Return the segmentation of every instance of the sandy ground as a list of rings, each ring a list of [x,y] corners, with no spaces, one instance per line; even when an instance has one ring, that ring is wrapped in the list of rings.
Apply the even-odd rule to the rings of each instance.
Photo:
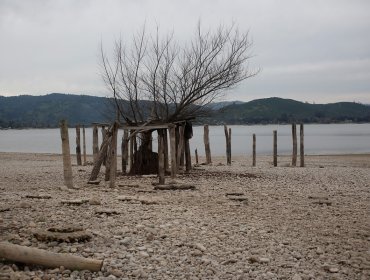
[[[62,268],[48,269],[9,262],[0,259],[0,279],[211,279],[370,279],[370,155],[334,156],[306,156],[306,168],[289,167],[289,157],[279,157],[278,167],[272,166],[270,157],[257,157],[257,167],[251,167],[251,158],[233,158],[232,166],[224,166],[225,158],[214,158],[213,166],[200,166],[190,173],[178,176],[177,181],[195,185],[197,190],[175,191],[154,191],[151,183],[158,180],[152,177],[119,177],[116,188],[110,189],[101,177],[102,182],[98,186],[86,185],[92,166],[73,166],[74,182],[78,189],[70,190],[63,189],[62,158],[58,155],[0,153],[0,241],[45,249],[51,251],[104,260],[103,270],[98,273],[72,271]],[[81,225],[92,237],[91,241],[76,243],[38,241],[33,234],[37,230]],[[71,199],[86,199],[90,201],[79,205],[67,205],[60,202]],[[26,195],[50,194],[51,199],[29,198]],[[96,212],[103,209],[114,209],[118,214],[109,215]],[[136,199],[129,201],[121,201],[122,196]],[[230,199],[236,197],[247,200],[237,201]],[[239,193],[239,196],[231,196],[227,193]]]

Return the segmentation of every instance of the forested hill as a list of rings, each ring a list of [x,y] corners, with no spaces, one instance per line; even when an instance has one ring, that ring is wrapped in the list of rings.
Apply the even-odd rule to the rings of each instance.
[[[105,122],[109,120],[110,114],[108,114],[109,106],[109,99],[103,97],[99,97],[83,95],[71,95],[54,93],[42,96],[32,96],[26,95],[10,97],[4,97],[0,96],[0,127],[6,128],[10,127],[14,128],[35,127],[33,128],[58,127],[60,119],[67,119],[69,125],[73,126],[77,124],[85,124],[89,125],[93,122]]]
[[[309,123],[329,123],[352,122],[370,122],[370,106],[352,102],[343,102],[328,104],[312,104],[295,101],[295,100],[274,97],[272,98],[260,99],[240,104],[233,104],[224,107],[210,118],[203,121],[213,124],[219,124],[223,123],[230,124],[255,124],[284,123],[300,122]]]
[[[213,104],[214,113],[211,117],[202,120],[198,123],[221,124],[237,124],[282,123],[300,122],[311,123],[354,122],[370,122],[370,106],[355,103],[345,102],[329,104],[312,104],[304,103],[288,99],[274,98],[267,98],[244,103],[239,101],[237,102],[222,102]],[[26,95],[11,97],[4,97],[0,96],[0,127],[5,128],[20,128],[33,127],[37,128],[46,127],[58,127],[60,119],[67,119],[70,126],[81,124],[89,125],[93,122],[109,122],[113,116],[111,112],[112,101],[108,98],[82,95],[57,94],[55,93],[43,96],[30,96]]]

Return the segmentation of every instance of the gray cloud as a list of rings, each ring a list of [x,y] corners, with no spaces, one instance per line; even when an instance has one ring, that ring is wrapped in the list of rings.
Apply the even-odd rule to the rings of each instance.
[[[244,30],[249,30],[254,43],[252,52],[256,55],[251,61],[251,67],[262,67],[259,77],[249,80],[227,94],[227,99],[238,99],[245,100],[273,96],[292,98],[304,101],[329,102],[344,100],[370,103],[370,18],[368,14],[370,7],[370,1],[332,0],[287,0],[283,1],[269,0],[250,1],[240,0],[208,0],[198,1],[160,0],[154,1],[146,0],[130,1],[36,0],[30,1],[0,0],[0,95],[35,94],[43,94],[51,92],[64,92],[82,94],[107,95],[99,74],[99,47],[101,40],[108,51],[111,47],[114,40],[121,36],[129,42],[133,33],[145,23],[149,30],[158,24],[163,32],[174,30],[176,37],[185,42],[191,35],[200,18],[204,27],[211,27],[223,23],[228,24],[234,21]]]

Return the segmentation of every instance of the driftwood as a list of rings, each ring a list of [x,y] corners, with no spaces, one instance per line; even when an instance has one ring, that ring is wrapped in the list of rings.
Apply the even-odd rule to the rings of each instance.
[[[100,184],[100,180],[89,180],[87,183],[87,184],[98,185]]]
[[[88,270],[94,272],[100,271],[102,266],[103,262],[102,260],[97,260],[79,257],[67,254],[54,253],[39,249],[16,245],[6,242],[0,242],[0,259],[2,258],[11,261],[23,263],[27,264],[38,265],[51,268],[63,266],[64,268],[72,270]]]
[[[94,165],[96,161],[97,161],[99,152],[98,139],[98,129],[97,125],[94,125],[93,128],[93,155]]]
[[[123,201],[138,203],[139,203],[147,205],[158,204],[158,201],[151,199],[143,198],[143,197],[125,196],[120,196],[119,195],[118,200]]]
[[[74,205],[80,205],[88,202],[90,200],[86,199],[74,199],[72,200],[63,200],[62,199],[61,204]]]
[[[304,159],[304,125],[302,124],[300,124],[300,167],[304,167],[305,166]]]
[[[94,212],[97,214],[105,214],[109,216],[111,215],[115,215],[119,214],[119,212],[113,209],[99,209]]]
[[[231,128],[228,129],[226,125],[224,125],[224,130],[226,141],[226,153],[227,161],[227,165],[231,165]]]
[[[89,181],[95,181],[97,178],[100,171],[101,166],[103,162],[105,156],[107,152],[109,144],[112,138],[111,133],[111,131],[108,131],[106,135],[106,139],[104,139],[103,144],[102,142],[101,148],[98,154],[97,158],[94,162],[94,166],[90,176]]]
[[[51,199],[51,197],[52,196],[43,194],[35,195],[30,194],[25,196],[26,198],[39,199]]]
[[[230,195],[228,196],[227,197],[227,198],[234,201],[247,202],[248,200],[248,198],[244,196],[236,195]]]
[[[164,185],[158,185],[154,186],[154,190],[194,190],[197,188],[193,185],[187,184],[168,184]]]
[[[78,124],[76,127],[76,151],[77,165],[82,165],[81,148],[80,131],[80,127]]]
[[[292,126],[292,140],[293,144],[292,159],[292,166],[296,166],[297,160],[297,135],[296,124],[293,123]]]
[[[33,232],[33,234],[37,240],[45,242],[53,241],[70,243],[71,242],[81,242],[88,241],[91,239],[91,235],[89,234],[81,228],[51,228],[47,230],[37,230]]]
[[[86,153],[86,140],[85,127],[84,124],[82,128],[83,142],[83,165],[85,166],[87,164]]]

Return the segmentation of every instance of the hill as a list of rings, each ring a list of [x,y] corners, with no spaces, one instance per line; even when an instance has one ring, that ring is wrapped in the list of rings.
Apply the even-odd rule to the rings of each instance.
[[[0,96],[0,127],[24,128],[27,127],[41,128],[46,127],[58,127],[60,119],[67,119],[69,125],[73,126],[77,124],[85,124],[89,125],[93,122],[106,122],[109,118],[107,112],[110,104],[107,98],[82,95],[73,95],[53,93],[43,96],[33,96],[25,95],[9,97]]]
[[[327,123],[350,122],[370,122],[370,108],[369,106],[351,102],[343,102],[328,104],[312,104],[295,101],[295,100],[274,97],[272,98],[260,99],[240,104],[233,104],[225,107],[220,110],[211,117],[204,120],[209,123],[216,124],[224,123],[231,124],[256,124],[279,123],[290,123],[294,122],[315,123]]]
[[[348,102],[344,102],[329,104],[312,104],[304,103],[289,99],[284,99],[274,98],[260,99],[244,103],[239,101],[214,103],[209,107],[213,108],[214,112],[209,118],[200,119],[197,123],[222,124],[257,124],[303,122],[308,123],[358,122],[370,122],[370,106]],[[73,95],[53,93],[43,96],[32,96],[26,95],[10,97],[6,97],[0,96],[0,128],[21,128],[32,127],[36,128],[53,127],[58,127],[60,119],[67,119],[70,126],[81,124],[89,125],[93,122],[109,122],[112,117],[111,112],[112,100],[108,98],[83,95]],[[143,101],[144,106],[150,107],[147,101]]]

